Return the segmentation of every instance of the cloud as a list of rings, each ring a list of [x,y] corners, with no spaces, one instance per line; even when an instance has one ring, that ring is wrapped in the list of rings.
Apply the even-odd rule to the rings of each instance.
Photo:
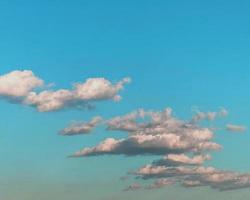
[[[123,89],[124,84],[129,83],[131,79],[125,78],[120,81],[116,84],[113,85],[111,82],[103,78],[89,78],[84,82],[75,84],[72,90],[61,89],[56,91],[43,91],[40,93],[32,92],[28,94],[24,102],[24,103],[28,105],[35,106],[40,112],[44,112],[57,110],[69,107],[83,106],[90,102],[112,99],[115,101],[119,101],[122,97],[116,93]]]
[[[64,135],[69,136],[73,135],[88,134],[102,121],[102,118],[98,116],[93,118],[88,122],[84,122],[74,123],[70,125],[71,126],[65,128],[60,131],[59,132],[60,135]]]
[[[161,125],[165,120],[170,129],[171,127],[169,126],[175,127],[179,126],[180,122],[172,117],[172,110],[171,108],[167,108],[163,111],[159,112],[150,111],[146,111],[142,109],[139,109],[128,114],[123,116],[119,116],[112,119],[108,120],[107,125],[107,130],[116,130],[128,132],[136,134],[140,131],[144,133],[147,132],[147,134],[152,134],[152,131],[150,131],[150,128],[154,128],[154,126]],[[149,121],[146,120],[146,122],[138,123],[138,120],[143,119],[144,119],[149,117]],[[156,132],[156,129],[153,130],[155,134],[159,132],[160,130]]]
[[[107,121],[107,130],[115,130],[128,132],[130,135],[143,134],[153,135],[165,133],[177,133],[182,131],[183,130],[187,131],[192,130],[197,128],[196,126],[190,123],[187,123],[177,119],[172,116],[172,110],[171,108],[167,108],[164,110],[159,112],[151,111],[146,111],[142,109],[139,109],[128,114],[123,116],[119,116],[114,118]]]
[[[133,112],[132,112],[124,116],[119,116],[107,121],[107,130],[116,130],[123,131],[128,132],[126,131],[132,132],[137,130],[140,129],[140,125],[135,121],[138,117],[143,118],[145,115],[143,110],[138,110]]]
[[[141,168],[137,171],[136,170],[135,175],[137,175],[144,179],[159,178],[178,177],[183,177],[194,176],[204,174],[208,174],[215,173],[216,171],[216,169],[212,167],[194,166],[195,167],[185,166],[169,166],[171,167],[163,166],[158,166],[149,164]]]
[[[124,84],[131,82],[130,78],[126,77],[120,81],[116,84],[112,85],[111,82],[103,78],[90,78],[85,81],[87,82],[82,83],[78,83],[74,85],[74,91],[76,98],[83,100],[96,100],[113,99],[117,101],[118,101],[122,98],[117,94],[121,89],[122,91]]]
[[[32,71],[26,70],[22,71],[13,71],[7,74],[0,76],[0,96],[16,102],[17,103],[23,104],[35,107],[40,112],[45,112],[58,110],[71,107],[78,108],[89,108],[93,102],[112,99],[115,101],[119,101],[121,97],[118,93],[123,89],[124,85],[130,82],[130,78],[125,78],[115,84],[113,84],[108,80],[104,78],[90,78],[85,81],[81,83],[75,83],[72,89],[44,90],[40,92],[36,91],[37,87],[40,87],[44,85],[44,81],[34,75]]]
[[[246,129],[246,127],[244,126],[231,124],[227,124],[226,126],[226,130],[233,132],[244,132]]]
[[[193,151],[218,150],[220,149],[220,145],[213,142],[204,140],[199,138],[195,138],[195,135],[190,135],[192,134],[181,136],[174,134],[159,134],[157,135],[133,135],[125,139],[119,139],[109,138],[105,140],[96,146],[89,148],[85,148],[79,151],[72,155],[77,157],[84,156],[89,156],[109,154],[122,154],[131,156],[134,155],[160,155],[172,153],[179,153]],[[200,134],[203,134],[203,131],[199,131]],[[204,130],[205,132],[209,130]]]
[[[161,159],[154,162],[155,165],[171,166],[186,165],[201,165],[206,161],[211,159],[211,156],[206,154],[207,155],[197,155],[191,158],[184,154],[168,154]]]
[[[44,84],[43,80],[42,80],[34,75],[32,71],[28,70],[21,71],[17,70],[0,76],[0,95],[1,97],[5,97],[10,99],[13,98],[13,99],[27,96],[33,89],[43,86]]]

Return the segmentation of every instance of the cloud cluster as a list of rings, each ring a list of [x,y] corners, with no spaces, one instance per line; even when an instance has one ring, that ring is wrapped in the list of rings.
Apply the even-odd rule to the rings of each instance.
[[[119,116],[106,121],[106,129],[110,131],[121,131],[127,133],[127,137],[120,139],[110,138],[106,139],[93,147],[88,147],[74,153],[73,157],[82,157],[110,154],[133,156],[138,155],[159,155],[163,157],[154,161],[129,174],[144,180],[153,180],[153,182],[147,186],[142,186],[138,184],[132,184],[124,191],[132,191],[140,189],[154,189],[175,184],[190,188],[190,187],[207,186],[221,191],[241,188],[250,187],[250,174],[246,173],[239,173],[231,171],[220,170],[213,167],[209,167],[205,166],[205,162],[212,159],[208,152],[221,149],[221,146],[214,141],[214,129],[203,127],[197,124],[201,120],[213,120],[217,117],[222,117],[227,115],[228,113],[224,108],[217,112],[197,113],[190,121],[184,121],[174,117],[170,108],[164,110],[159,112],[153,111],[146,111],[142,109],[137,110],[123,116]],[[242,131],[242,127],[231,125],[226,127],[236,131]]]
[[[99,116],[93,118],[87,122],[74,123],[60,131],[59,134],[70,136],[82,134],[89,134],[98,124],[104,124],[107,131],[119,131],[127,133],[126,137],[118,139],[112,138],[108,138],[93,147],[86,147],[74,153],[71,157],[83,157],[103,155],[111,155],[140,156],[153,155],[161,157],[144,166],[143,166],[129,174],[142,180],[151,180],[152,183],[147,186],[142,186],[136,183],[127,187],[124,191],[134,191],[140,189],[154,189],[175,184],[190,188],[192,187],[207,186],[222,191],[250,187],[250,173],[240,173],[218,169],[205,165],[205,162],[212,159],[209,152],[222,149],[222,146],[214,141],[214,131],[219,130],[201,126],[199,122],[203,120],[212,121],[220,117],[224,117],[228,114],[227,110],[223,108],[216,112],[202,112],[196,109],[196,114],[189,120],[185,121],[177,118],[172,114],[172,109],[167,108],[162,111],[156,111],[140,109],[123,116],[119,116],[105,121]],[[110,100],[119,101],[122,97],[118,94],[131,79],[125,78],[116,83],[112,83],[108,80],[103,78],[90,78],[83,82],[75,83],[71,89],[57,89],[59,90],[46,89],[44,81],[35,75],[32,71],[27,70],[19,71],[17,70],[0,76],[0,98],[9,101],[34,107],[40,112],[54,111],[66,108],[82,108],[90,107],[95,101]],[[227,124],[225,130],[236,132],[244,132],[247,128],[241,125]]]
[[[15,101],[18,103],[32,106],[36,108],[40,112],[54,111],[69,107],[87,107],[91,103],[97,101],[112,99],[115,101],[119,101],[121,97],[118,93],[123,89],[124,85],[130,82],[130,78],[125,78],[113,85],[109,80],[102,78],[88,78],[85,82],[79,83],[74,84],[72,89],[47,90],[43,90],[39,92],[35,91],[39,87],[44,86],[44,81],[34,75],[32,71],[25,70],[23,71],[13,71],[7,74],[0,76],[0,96],[7,99],[11,101]]]
[[[107,125],[107,130],[115,130],[128,131],[129,135],[127,138],[120,139],[108,138],[96,146],[89,148],[85,148],[75,153],[73,156],[88,156],[108,154],[122,154],[131,156],[132,155],[163,155],[173,153],[198,152],[212,150],[220,150],[220,145],[212,141],[213,133],[207,128],[201,128],[189,123],[177,119],[172,116],[172,110],[168,108],[161,112],[145,111],[141,109],[124,116],[108,120]],[[141,118],[146,118],[144,122],[138,122]]]
[[[175,180],[175,183],[180,183],[182,186],[187,187],[210,186],[211,188],[216,189],[221,191],[228,190],[250,187],[250,173],[240,173],[229,171],[219,170],[212,167],[194,166],[168,166],[160,165],[162,166],[154,165],[146,165],[134,173],[143,179],[154,179],[159,180],[163,178],[167,180]]]

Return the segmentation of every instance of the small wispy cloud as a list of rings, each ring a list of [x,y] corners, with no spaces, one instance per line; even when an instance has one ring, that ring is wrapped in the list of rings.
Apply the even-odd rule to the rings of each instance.
[[[203,120],[213,121],[214,120],[218,117],[224,117],[228,115],[228,111],[224,108],[221,108],[220,111],[216,112],[210,112],[212,111],[207,112],[203,112],[198,110],[198,109],[195,110],[196,114],[193,117],[191,121],[195,123],[196,123]]]
[[[70,136],[72,135],[89,134],[98,124],[102,122],[102,118],[98,116],[97,117],[93,117],[89,122],[83,122],[73,123],[68,127],[65,128],[60,131],[59,132],[60,135]]]
[[[241,125],[229,124],[226,125],[226,130],[233,132],[245,132],[246,131],[246,127]]]

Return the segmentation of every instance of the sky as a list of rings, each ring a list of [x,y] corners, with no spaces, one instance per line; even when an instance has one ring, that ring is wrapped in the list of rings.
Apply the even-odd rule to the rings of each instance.
[[[69,200],[121,200],[132,199],[157,200],[176,199],[181,200],[212,199],[245,200],[249,194],[250,184],[249,136],[250,118],[250,92],[247,88],[250,84],[250,50],[249,1],[198,1],[194,0],[136,1],[98,1],[81,0],[69,1],[0,1],[0,120],[0,199],[11,200]],[[166,164],[159,164],[160,159],[165,159]],[[193,188],[190,182],[198,184]],[[168,169],[179,171],[174,173]]]

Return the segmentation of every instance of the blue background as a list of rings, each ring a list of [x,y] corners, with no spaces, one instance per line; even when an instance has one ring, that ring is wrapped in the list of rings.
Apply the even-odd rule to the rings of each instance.
[[[119,103],[109,102],[97,102],[97,109],[93,111],[68,110],[51,113],[39,113],[31,108],[0,101],[0,168],[1,172],[0,185],[0,198],[7,200],[42,200],[47,199],[76,200],[85,199],[98,200],[153,199],[157,200],[170,199],[210,199],[245,200],[249,194],[249,189],[225,192],[217,192],[207,188],[185,189],[178,187],[171,187],[158,190],[127,193],[121,190],[131,182],[122,182],[118,179],[129,170],[151,162],[153,157],[140,157],[108,156],[83,159],[69,159],[65,157],[82,147],[94,145],[106,137],[123,137],[122,133],[109,133],[100,127],[93,135],[74,137],[61,137],[56,134],[72,120],[87,120],[96,115],[100,115],[106,118],[124,114],[139,108],[160,110],[166,107],[172,107],[175,115],[188,120],[192,114],[192,107],[197,106],[204,111],[213,111],[225,106],[231,114],[225,119],[221,119],[210,125],[222,127],[227,123],[234,123],[249,126],[250,112],[250,58],[250,1],[217,0],[203,1],[194,0],[136,1],[97,1],[46,1],[0,1],[0,75],[15,70],[29,69],[48,83],[55,83],[55,88],[70,88],[72,83],[82,81],[90,77],[104,77],[115,82],[126,76],[132,77],[132,83],[122,91],[123,100]],[[241,135],[218,131],[215,138],[224,147],[222,151],[214,154],[214,159],[209,163],[217,168],[244,171],[250,171],[249,149],[250,137],[248,133]]]

